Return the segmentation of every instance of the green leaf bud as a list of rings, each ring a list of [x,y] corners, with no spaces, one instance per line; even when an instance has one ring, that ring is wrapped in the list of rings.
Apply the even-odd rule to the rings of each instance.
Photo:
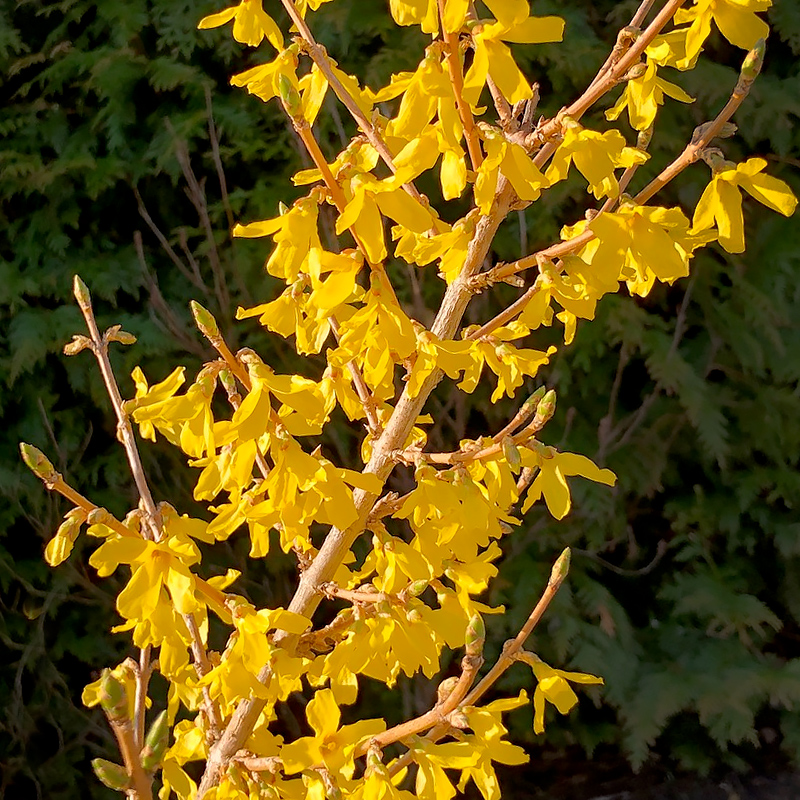
[[[546,393],[538,404],[533,424],[537,429],[541,429],[552,417],[556,408],[556,391],[552,389]]]
[[[121,325],[114,325],[106,331],[105,337],[108,342],[116,342],[125,345],[132,345],[137,341],[136,337],[132,334],[121,329]]]
[[[571,559],[571,550],[567,546],[556,561],[552,569],[548,585],[559,584],[567,577],[569,571]]]
[[[130,779],[124,767],[120,765],[101,758],[97,758],[92,760],[91,764],[96,776],[104,785],[113,790],[124,792],[130,788]]]
[[[546,392],[546,386],[540,386],[527,398],[523,405],[524,409],[529,412],[534,412]]]
[[[105,670],[100,689],[100,705],[109,717],[109,718],[118,720],[127,718],[128,712],[128,701],[127,692],[124,683],[119,680],[110,670]]]
[[[429,581],[425,580],[418,580],[410,583],[406,589],[407,594],[413,597],[417,597],[423,593],[429,586]]]
[[[760,38],[753,47],[747,54],[742,65],[739,81],[741,83],[749,83],[753,82],[760,72],[762,67],[765,53],[765,39]]]
[[[471,618],[467,626],[465,638],[466,654],[469,656],[478,656],[482,654],[486,634],[485,625],[482,618],[479,614],[475,614]]]
[[[191,310],[198,328],[205,337],[209,339],[214,339],[219,337],[219,329],[213,316],[209,311],[196,301],[192,300],[190,303]]]
[[[20,450],[23,461],[42,481],[50,483],[60,477],[53,465],[39,449],[32,445],[22,442],[20,445]]]
[[[278,86],[281,99],[288,115],[294,120],[301,118],[303,114],[301,98],[297,90],[287,75],[282,72],[278,78]]]
[[[505,436],[502,442],[503,453],[513,473],[515,474],[519,472],[521,467],[521,458],[519,450],[510,436]]]
[[[91,297],[88,288],[81,278],[76,274],[73,280],[73,293],[80,307],[85,310],[91,309]]]
[[[168,746],[169,736],[169,729],[167,715],[167,711],[162,711],[151,725],[146,737],[145,745],[141,752],[141,763],[144,769],[148,771],[153,771],[160,763]]]
[[[68,356],[73,356],[88,348],[92,348],[92,342],[90,338],[84,335],[76,334],[72,336],[72,341],[66,344],[63,349],[63,353]]]

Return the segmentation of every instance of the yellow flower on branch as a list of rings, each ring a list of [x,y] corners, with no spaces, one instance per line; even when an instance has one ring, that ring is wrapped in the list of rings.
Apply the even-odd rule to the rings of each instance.
[[[558,17],[529,17],[529,3],[525,0],[490,0],[487,5],[497,18],[497,22],[475,26],[472,36],[475,52],[474,59],[464,79],[463,97],[474,108],[479,103],[481,92],[490,76],[510,104],[532,97],[532,91],[529,83],[517,65],[509,49],[503,42],[536,44],[562,41],[565,21]]]
[[[663,104],[665,95],[684,103],[695,102],[693,98],[677,85],[658,77],[656,61],[648,57],[647,69],[641,76],[627,81],[626,87],[616,104],[605,112],[606,120],[616,120],[626,108],[631,126],[640,131],[646,130],[653,124],[659,106]]]
[[[611,470],[598,468],[589,458],[578,454],[558,452],[555,448],[538,445],[536,450],[521,448],[523,466],[539,466],[539,471],[529,490],[521,512],[526,513],[537,500],[544,497],[547,507],[554,518],[561,520],[571,510],[571,496],[566,477],[578,475],[585,477],[592,481],[612,486],[616,483],[616,477]]]
[[[566,118],[564,122],[564,136],[545,174],[547,179],[551,184],[566,178],[572,162],[588,181],[590,190],[597,199],[605,196],[616,197],[619,193],[619,186],[614,173],[615,168],[628,167],[645,162],[649,156],[644,152],[635,148],[628,147],[622,134],[616,128],[603,133],[586,129],[574,120]]]
[[[693,219],[693,231],[704,231],[717,224],[719,242],[726,251],[733,253],[743,252],[745,248],[742,198],[739,189],[743,189],[762,204],[788,217],[792,215],[797,205],[797,200],[790,188],[784,181],[762,173],[768,163],[762,158],[751,158],[742,164],[736,165],[725,162],[704,191],[696,207]]]
[[[204,17],[198,24],[198,29],[204,30],[219,27],[234,19],[233,36],[238,42],[255,47],[265,38],[278,50],[282,50],[284,42],[281,31],[273,19],[263,11],[262,0],[243,0],[238,5],[227,8],[222,11]]]
[[[552,668],[544,662],[535,654],[523,651],[517,658],[531,666],[538,683],[534,695],[534,732],[538,734],[543,733],[545,728],[544,717],[547,702],[553,704],[562,715],[567,715],[578,702],[578,697],[568,682],[590,685],[604,685],[604,679],[590,674],[570,672]]]
[[[355,769],[354,751],[361,742],[386,729],[386,722],[381,719],[368,719],[340,727],[341,713],[330,688],[318,691],[306,707],[306,717],[314,732],[314,736],[302,737],[283,747],[280,754],[284,772],[290,774],[317,767],[325,766],[333,775],[351,779]]]
[[[769,30],[767,23],[755,14],[771,8],[772,0],[696,0],[691,7],[678,10],[674,19],[676,24],[691,23],[686,36],[686,61],[690,61],[696,57],[710,33],[712,19],[726,39],[737,47],[750,50],[758,40],[768,36]],[[680,68],[685,68],[684,64],[680,64]]]

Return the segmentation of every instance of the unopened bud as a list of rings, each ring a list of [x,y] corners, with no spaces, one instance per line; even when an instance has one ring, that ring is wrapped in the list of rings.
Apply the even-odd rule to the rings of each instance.
[[[555,411],[556,405],[556,391],[552,389],[547,391],[537,406],[536,414],[534,418],[533,424],[535,428],[540,429],[551,419]]]
[[[743,63],[740,74],[740,83],[751,83],[760,73],[763,63],[765,52],[765,38],[760,38],[746,56]]]
[[[456,710],[449,715],[447,719],[452,726],[462,730],[470,727],[470,723],[466,714],[461,710]]]
[[[552,569],[548,583],[549,585],[560,584],[567,576],[569,571],[571,558],[571,550],[567,546],[556,561]]]
[[[442,681],[437,688],[437,705],[442,705],[458,683],[459,677],[453,676]]]
[[[502,442],[502,450],[508,464],[514,474],[518,473],[521,467],[521,459],[520,452],[516,445],[510,436],[505,436]]]
[[[411,609],[406,612],[406,618],[409,623],[416,623],[422,621],[423,619],[421,612],[417,609]]]
[[[88,288],[81,278],[76,274],[73,280],[73,293],[79,305],[82,309],[91,309],[91,297]]]
[[[219,378],[222,385],[227,394],[230,395],[237,394],[237,385],[233,373],[228,369],[226,368],[219,371]]]
[[[527,398],[523,406],[528,413],[534,413],[538,406],[546,391],[546,386],[540,386]]]
[[[169,739],[169,729],[167,717],[167,711],[162,711],[154,721],[149,730],[145,741],[145,745],[141,752],[141,763],[143,768],[147,771],[153,771],[160,763],[166,751]]]
[[[72,356],[78,354],[83,350],[92,347],[92,342],[90,338],[84,335],[76,334],[72,336],[72,341],[66,344],[63,349],[63,353],[68,356]]]
[[[429,581],[425,580],[419,580],[409,583],[405,593],[413,597],[417,597],[423,593],[429,586]]]
[[[639,132],[637,138],[636,148],[643,151],[647,150],[650,144],[653,134],[654,128],[652,125],[644,130]]]
[[[486,634],[485,625],[482,618],[478,613],[471,617],[466,630],[465,641],[466,654],[469,656],[478,656],[482,654]]]
[[[214,339],[219,337],[219,330],[216,321],[211,313],[200,304],[193,300],[190,303],[191,310],[198,328],[205,337],[209,339]]]
[[[301,97],[298,91],[289,78],[285,73],[281,73],[278,78],[278,85],[280,97],[288,115],[293,119],[297,119],[301,118],[303,113]]]
[[[130,779],[124,767],[120,765],[101,758],[97,758],[92,760],[91,764],[96,776],[104,785],[113,790],[124,792],[130,788]]]
[[[48,483],[56,480],[59,476],[53,465],[39,449],[32,445],[22,442],[20,445],[20,453],[25,464],[42,480]]]
[[[100,688],[100,705],[106,713],[111,719],[125,719],[128,715],[128,701],[127,692],[124,683],[117,678],[110,670],[106,670]]]
[[[627,81],[634,80],[641,77],[645,74],[647,68],[645,64],[640,62],[634,65],[627,71],[623,77],[623,80]]]
[[[104,524],[108,522],[111,518],[110,512],[106,509],[98,506],[88,513],[86,520],[89,525]]]

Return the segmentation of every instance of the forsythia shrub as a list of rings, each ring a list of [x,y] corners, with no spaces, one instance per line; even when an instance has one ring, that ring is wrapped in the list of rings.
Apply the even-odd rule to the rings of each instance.
[[[416,70],[396,75],[376,92],[341,70],[314,37],[312,13],[326,0],[281,0],[292,27],[292,43],[258,0],[247,0],[201,20],[201,30],[233,22],[233,37],[243,44],[273,48],[277,56],[231,79],[265,102],[277,97],[314,165],[293,177],[310,191],[274,218],[234,226],[234,236],[273,238],[267,271],[287,286],[275,300],[237,313],[294,342],[314,370],[325,359],[315,378],[276,374],[252,349],[231,353],[212,315],[196,302],[192,308],[198,327],[217,353],[186,389],[183,367],[153,386],[140,368],[135,369],[136,397],[123,401],[108,359],[109,344],[135,342],[120,326],[99,332],[87,288],[77,276],[73,288],[89,331],[66,346],[65,353],[93,352],[108,390],[141,503],[120,521],[69,486],[40,451],[23,443],[22,457],[41,479],[73,505],[44,554],[52,566],[67,558],[81,529],[102,541],[89,560],[102,578],[125,566],[131,576],[116,605],[139,655],[103,672],[83,693],[87,705],[100,704],[118,741],[123,764],[95,760],[95,772],[105,784],[136,798],[151,797],[156,776],[160,797],[199,798],[451,798],[472,779],[486,800],[500,797],[493,764],[521,764],[527,754],[504,738],[503,713],[532,701],[535,732],[543,733],[547,702],[564,715],[579,702],[571,684],[602,684],[601,677],[557,670],[523,647],[568,572],[569,550],[558,556],[539,603],[482,678],[485,615],[502,612],[478,600],[495,574],[500,541],[539,500],[557,520],[570,513],[570,477],[614,485],[615,475],[581,455],[559,451],[539,438],[555,407],[555,392],[537,388],[503,429],[439,453],[428,450],[426,401],[445,376],[470,394],[483,379],[495,382],[491,402],[515,395],[556,350],[521,347],[528,334],[559,322],[569,345],[579,319],[593,319],[598,300],[624,283],[631,294],[645,296],[655,283],[686,277],[694,250],[715,241],[731,253],[744,250],[742,192],[788,216],[797,203],[785,183],[764,174],[765,159],[730,164],[712,141],[733,134],[731,119],[760,70],[767,27],[758,16],[770,0],[667,0],[654,14],[645,0],[585,93],[551,118],[536,119],[537,92],[515,64],[512,45],[560,41],[563,20],[531,15],[528,0],[389,0],[397,24],[418,27],[432,38]],[[693,99],[662,74],[693,68],[713,23],[732,44],[750,51],[728,102],[715,119],[696,128],[683,152],[635,195],[625,193],[647,153],[657,112],[667,97],[688,104]],[[511,212],[532,204],[573,170],[599,205],[563,227],[560,240],[511,263],[491,263],[493,237]],[[267,558],[272,547],[295,555],[300,573],[288,608],[258,608],[231,590],[239,573],[212,576],[201,564],[201,550],[247,529],[251,558]],[[463,650],[459,673],[440,682],[432,709],[391,728],[381,716],[343,725],[341,708],[354,703],[365,677],[393,687],[400,673],[436,677],[444,649]],[[208,503],[209,519],[193,518],[154,498],[139,458],[133,423],[143,439],[162,437],[183,450],[198,473],[194,497]],[[334,464],[316,442],[338,408],[354,424],[363,424],[362,472]],[[353,117],[361,132],[329,163],[312,130],[329,90]],[[681,209],[648,204],[680,171],[702,159],[713,174],[690,219]],[[413,271],[437,264],[441,304],[412,318],[398,296],[402,262]],[[513,303],[483,325],[461,326],[470,299],[501,282],[524,290]],[[579,120],[602,96],[623,87],[607,118],[626,117],[639,137],[631,143],[620,129],[591,130]],[[276,731],[280,705],[295,691],[307,694],[308,735],[288,740]],[[515,661],[532,670],[534,691],[483,703],[484,695]],[[383,488],[396,467],[413,472],[414,488],[402,497]],[[157,713],[147,692],[154,670],[168,682],[166,708]]]

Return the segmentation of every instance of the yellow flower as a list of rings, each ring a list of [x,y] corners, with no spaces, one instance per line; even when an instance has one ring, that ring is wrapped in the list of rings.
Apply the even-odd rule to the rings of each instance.
[[[574,120],[566,119],[565,124],[564,137],[555,154],[545,174],[551,184],[566,178],[571,162],[584,175],[594,196],[599,199],[604,196],[615,197],[619,194],[619,186],[614,174],[615,169],[621,167],[629,167],[647,160],[647,154],[634,148],[627,147],[623,136],[616,128],[603,133],[586,129]]]
[[[684,103],[691,103],[695,100],[678,86],[657,76],[657,66],[655,61],[648,58],[647,67],[643,75],[627,82],[626,87],[616,104],[605,112],[606,120],[616,120],[626,108],[631,126],[640,131],[644,131],[652,125],[659,106],[663,104],[665,95]]]
[[[551,667],[531,653],[525,653],[521,659],[530,665],[538,682],[534,695],[534,732],[540,734],[544,732],[544,715],[547,701],[555,705],[560,714],[565,715],[578,703],[578,698],[568,682],[593,685],[603,684],[604,680],[600,677],[589,674],[562,671]]]
[[[241,3],[205,17],[198,23],[198,29],[204,30],[218,27],[234,19],[233,36],[240,43],[252,46],[258,46],[265,37],[278,50],[283,50],[283,37],[280,30],[272,18],[264,12],[261,0],[242,0]]]
[[[313,730],[315,735],[298,739],[282,748],[280,755],[285,773],[290,774],[318,766],[324,766],[335,775],[343,775],[346,779],[351,779],[355,768],[354,761],[354,751],[362,741],[384,730],[387,726],[382,719],[362,720],[353,724],[340,727],[341,713],[335,701],[333,691],[329,689],[318,690],[306,708],[306,717]]]
[[[523,461],[524,466],[532,466],[535,462],[539,467],[539,472],[530,488],[522,509],[524,515],[534,503],[543,496],[548,509],[553,517],[560,520],[568,513],[571,507],[571,494],[565,477],[579,475],[590,480],[612,486],[616,483],[616,477],[611,470],[598,468],[591,460],[584,456],[571,453],[561,453],[551,447],[541,448],[542,454],[535,453],[531,450],[522,449]]]
[[[709,36],[712,19],[726,39],[734,45],[743,49],[751,49],[758,39],[767,38],[769,31],[768,25],[755,14],[767,10],[772,4],[772,0],[697,0],[690,8],[678,10],[675,16],[676,25],[691,21],[686,37],[686,61],[691,61],[700,51],[705,40]],[[682,62],[679,68],[686,68]]]
[[[531,87],[514,60],[510,50],[503,42],[540,43],[562,41],[565,21],[558,17],[530,17],[528,0],[490,0],[487,4],[496,17],[497,22],[476,27],[472,36],[475,52],[473,62],[464,79],[463,97],[474,107],[478,104],[481,93],[489,75],[508,101],[513,103],[532,97]]]
[[[788,217],[792,215],[797,205],[797,200],[788,185],[781,180],[761,173],[768,163],[762,158],[752,158],[741,164],[722,169],[716,173],[700,198],[693,217],[693,231],[704,231],[717,224],[719,242],[728,252],[735,253],[743,252],[745,248],[741,193],[737,189],[743,189],[762,204]]]

